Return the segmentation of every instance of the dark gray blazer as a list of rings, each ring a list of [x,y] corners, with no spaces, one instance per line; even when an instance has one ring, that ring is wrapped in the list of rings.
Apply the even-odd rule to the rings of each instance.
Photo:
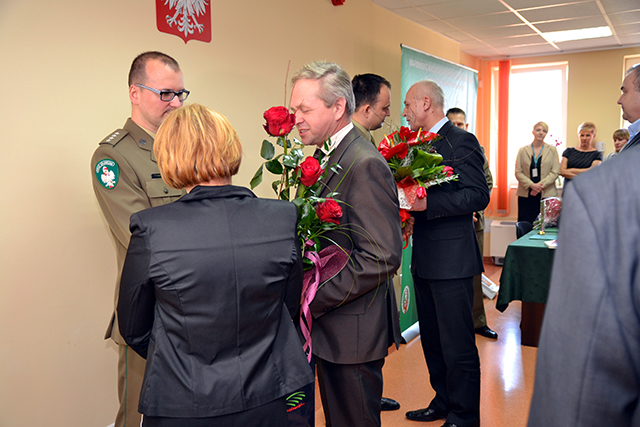
[[[415,218],[411,272],[421,278],[437,280],[455,279],[475,276],[483,271],[482,257],[479,251],[473,220],[473,212],[483,210],[489,203],[490,194],[483,168],[484,156],[476,137],[472,134],[454,126],[448,120],[438,133],[443,137],[433,144],[438,153],[443,156],[443,165],[451,166],[455,174],[459,174],[459,180],[427,189],[427,211],[411,213]]]
[[[640,147],[636,146],[573,179],[563,194],[562,222],[560,227],[549,293],[538,350],[535,384],[528,425],[532,427],[565,426],[640,426],[640,168]]]
[[[141,413],[151,416],[188,418],[217,416],[247,410],[272,401],[298,389],[315,379],[306,359],[291,316],[296,319],[301,295],[302,268],[299,241],[296,234],[297,210],[293,204],[276,200],[259,199],[248,189],[228,185],[217,187],[198,186],[176,202],[134,214],[131,219],[131,238],[122,275],[117,313],[121,333],[127,344],[147,360],[139,407]]]
[[[313,354],[332,363],[350,364],[363,363],[384,358],[388,353],[389,344],[400,341],[399,320],[390,278],[400,265],[402,242],[396,185],[388,164],[370,142],[362,138],[357,129],[353,128],[345,137],[328,160],[328,168],[337,163],[342,169],[336,173],[329,171],[323,182],[326,186],[320,195],[324,196],[334,189],[340,194],[336,197],[342,201],[341,231],[326,234],[328,238],[338,243],[341,247],[351,250],[351,259],[342,271],[319,289],[311,306],[314,321],[312,330]],[[327,240],[323,240],[323,246],[333,244]]]

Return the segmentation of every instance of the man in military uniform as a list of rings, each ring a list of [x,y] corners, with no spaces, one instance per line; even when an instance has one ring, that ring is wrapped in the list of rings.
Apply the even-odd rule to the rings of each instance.
[[[147,208],[173,202],[185,193],[170,187],[162,180],[153,151],[154,136],[166,116],[172,111],[180,107],[189,94],[185,89],[179,64],[172,58],[160,52],[144,52],[133,61],[129,74],[129,95],[132,106],[131,118],[126,121],[123,129],[118,129],[101,141],[92,158],[92,181],[95,194],[115,242],[118,275],[115,294],[117,300],[121,272],[130,238],[129,223],[131,214]],[[115,427],[140,427],[141,416],[138,412],[138,403],[144,371],[145,361],[127,346],[120,334],[114,311],[104,339],[112,338],[118,345],[119,358],[118,369],[118,391],[120,407],[115,422]]]

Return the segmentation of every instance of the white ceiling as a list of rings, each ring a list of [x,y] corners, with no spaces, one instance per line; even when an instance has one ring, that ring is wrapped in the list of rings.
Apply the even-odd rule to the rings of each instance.
[[[481,59],[490,59],[595,50],[636,46],[640,46],[640,0],[579,0],[575,1],[543,0],[371,0],[376,4],[460,43],[461,51]],[[602,38],[563,42],[549,43],[538,32],[546,32],[608,26],[612,29],[613,36]]]

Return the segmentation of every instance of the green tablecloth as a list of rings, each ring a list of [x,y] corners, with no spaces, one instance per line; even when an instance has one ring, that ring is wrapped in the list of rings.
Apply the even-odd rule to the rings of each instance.
[[[551,229],[544,235],[539,235],[537,230],[533,230],[508,246],[504,260],[503,270],[501,274],[499,291],[495,307],[502,312],[506,309],[511,301],[518,300],[525,302],[546,303],[548,293],[553,260],[555,250],[548,248],[544,242],[557,239],[557,229]]]

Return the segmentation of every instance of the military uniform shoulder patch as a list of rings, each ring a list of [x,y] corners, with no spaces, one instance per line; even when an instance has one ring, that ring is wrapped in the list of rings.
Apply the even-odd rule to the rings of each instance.
[[[125,137],[128,133],[128,131],[123,129],[117,129],[111,134],[104,138],[99,144],[108,144],[114,146]]]
[[[105,188],[108,189],[114,189],[117,185],[119,178],[119,168],[118,163],[111,159],[103,159],[98,162],[94,168],[96,180]]]

